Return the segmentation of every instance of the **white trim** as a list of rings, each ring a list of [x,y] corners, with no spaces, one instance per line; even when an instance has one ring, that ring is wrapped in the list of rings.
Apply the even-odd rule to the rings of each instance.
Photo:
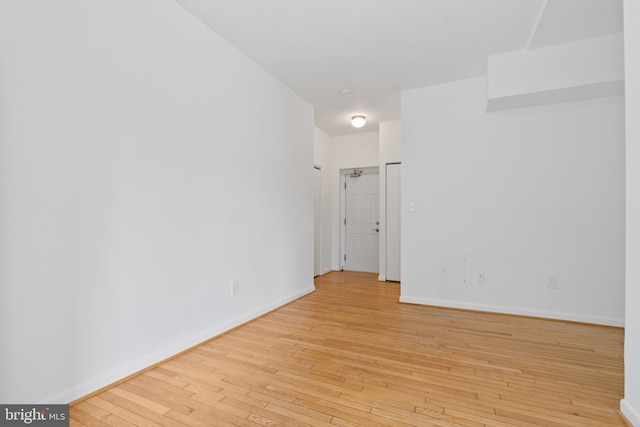
[[[378,277],[378,281],[386,281],[386,279],[384,275],[379,275]]]
[[[322,167],[318,164],[314,162],[314,258],[313,256],[314,262],[313,275],[316,276],[316,258],[318,255],[315,250],[316,243],[316,239],[319,237],[320,241],[319,242],[320,247],[319,252],[319,258],[320,256],[319,265],[319,274],[322,275],[324,260],[323,253],[324,255],[324,248],[323,244],[324,236],[324,229],[323,225],[324,221],[323,210],[324,207],[322,202],[323,196],[323,190],[322,179],[323,181]],[[315,202],[315,197],[319,197],[319,206],[320,216],[319,220],[320,224],[320,236],[315,235],[315,223],[316,219]],[[320,190],[319,194],[315,194],[315,170],[318,170],[320,174]]]
[[[434,306],[444,308],[450,308],[490,312],[495,313],[528,316],[551,319],[594,324],[619,327],[624,327],[625,323],[625,318],[613,318],[594,316],[589,316],[571,313],[562,313],[511,307],[495,306],[480,304],[453,302],[455,301],[429,299],[404,296],[400,295],[399,302],[406,303]]]
[[[188,349],[210,340],[230,330],[255,319],[315,291],[315,287],[311,286],[280,300],[238,317],[194,336],[189,339],[176,344],[107,373],[97,376],[86,382],[67,390],[62,391],[40,402],[35,402],[41,404],[68,403],[112,384],[120,380],[170,358]]]
[[[640,412],[633,408],[630,403],[625,399],[620,400],[620,410],[621,412],[633,426],[640,426]]]
[[[381,173],[381,185],[382,191],[381,200],[384,199],[381,205],[380,224],[381,228],[380,255],[380,271],[385,277],[388,273],[388,243],[389,239],[388,224],[388,169],[390,165],[402,165],[402,161],[394,161],[392,162],[386,162],[384,166],[384,177]],[[400,192],[400,198],[401,196],[401,190]]]
[[[339,269],[340,271],[344,270],[345,266],[345,261],[344,257],[346,252],[345,242],[346,238],[346,228],[345,224],[346,210],[345,202],[346,196],[346,190],[345,186],[346,182],[346,170],[340,170],[340,175],[339,182],[340,180],[339,197],[339,210],[340,214],[339,219]]]

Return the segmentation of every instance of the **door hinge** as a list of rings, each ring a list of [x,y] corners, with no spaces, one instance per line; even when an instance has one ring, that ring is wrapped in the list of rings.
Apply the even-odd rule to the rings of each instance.
[[[345,217],[344,220],[344,225],[346,225],[347,221]]]
[[[344,261],[346,261],[347,257],[345,253],[344,256]]]
[[[345,181],[344,186],[345,190],[347,188],[347,184]]]

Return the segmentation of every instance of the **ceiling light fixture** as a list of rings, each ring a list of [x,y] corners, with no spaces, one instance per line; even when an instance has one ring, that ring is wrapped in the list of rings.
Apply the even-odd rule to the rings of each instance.
[[[364,115],[356,115],[351,117],[351,125],[356,128],[360,128],[364,126],[366,123],[366,119]]]

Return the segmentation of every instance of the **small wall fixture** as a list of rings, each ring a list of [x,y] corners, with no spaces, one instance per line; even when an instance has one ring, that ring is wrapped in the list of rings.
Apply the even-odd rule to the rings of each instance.
[[[351,125],[356,128],[360,128],[364,126],[366,122],[366,119],[364,115],[356,115],[351,117]]]

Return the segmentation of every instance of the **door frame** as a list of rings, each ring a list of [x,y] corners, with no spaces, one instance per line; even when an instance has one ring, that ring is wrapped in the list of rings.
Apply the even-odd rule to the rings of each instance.
[[[340,243],[339,260],[340,270],[344,270],[346,265],[345,261],[346,247],[346,221],[345,223],[346,215],[346,176],[351,173],[356,169],[363,172],[363,174],[368,173],[378,173],[380,178],[379,170],[379,166],[371,166],[367,167],[355,167],[344,169],[340,169],[340,237],[339,239]],[[380,198],[379,187],[378,189],[378,198]]]
[[[389,204],[389,186],[388,175],[389,166],[400,166],[401,169],[402,162],[389,162],[385,164],[384,203],[384,208],[385,212],[384,217],[384,244],[381,248],[384,246],[384,261],[385,265],[384,270],[384,278],[378,280],[392,281],[401,281],[399,276],[397,280],[393,278],[389,279],[389,270],[388,266],[389,254]],[[402,191],[400,188],[400,191],[397,195],[400,211],[400,217],[397,219],[401,227],[402,199],[401,195]],[[397,237],[401,240],[401,232]],[[401,277],[401,269],[400,271],[400,275]]]
[[[319,165],[314,163],[314,241],[314,263],[313,274],[314,278],[323,274],[323,221],[322,212],[323,208],[322,203],[322,167]],[[319,189],[316,188],[316,173],[318,173],[320,182],[319,185]],[[316,226],[319,226],[319,235],[316,235]],[[319,270],[316,270],[316,264],[319,263]],[[318,205],[318,209],[316,209],[316,202]]]

